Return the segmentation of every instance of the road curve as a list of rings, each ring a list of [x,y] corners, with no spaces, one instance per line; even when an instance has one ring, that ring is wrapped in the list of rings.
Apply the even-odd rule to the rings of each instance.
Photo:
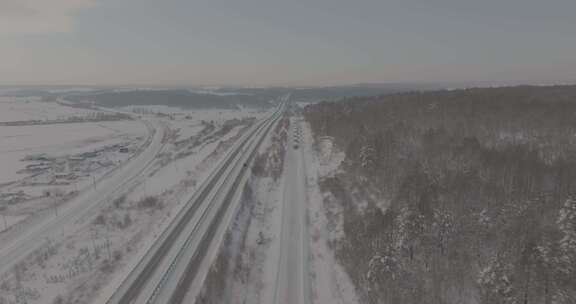
[[[157,156],[163,149],[165,145],[163,141],[165,134],[165,127],[160,121],[153,119],[142,120],[149,130],[149,136],[142,151],[118,168],[97,180],[94,187],[88,187],[64,205],[58,208],[58,215],[43,214],[37,218],[14,237],[8,240],[3,240],[0,246],[0,274],[5,272],[32,252],[44,244],[45,240],[80,220],[82,220],[84,215],[89,214],[101,205],[121,196],[124,192],[139,183],[145,177],[147,169],[153,164]]]

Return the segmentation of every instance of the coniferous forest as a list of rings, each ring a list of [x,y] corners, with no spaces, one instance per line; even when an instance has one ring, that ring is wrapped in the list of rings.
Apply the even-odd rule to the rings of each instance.
[[[576,86],[522,86],[406,93],[374,97],[351,98],[336,102],[325,102],[308,106],[304,113],[316,138],[331,135],[337,150],[346,154],[337,174],[319,181],[321,189],[327,194],[324,204],[336,204],[343,211],[334,219],[341,222],[343,236],[332,242],[337,258],[350,276],[363,302],[409,304],[478,303],[485,304],[576,303]]]

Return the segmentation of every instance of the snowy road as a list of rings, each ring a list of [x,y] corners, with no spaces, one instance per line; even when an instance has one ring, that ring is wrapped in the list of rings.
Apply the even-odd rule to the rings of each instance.
[[[226,230],[235,212],[245,182],[250,173],[250,164],[259,146],[282,115],[288,96],[282,100],[276,111],[253,126],[233,147],[185,206],[138,264],[128,275],[107,303],[111,304],[122,303],[193,303],[211,264],[215,257]]]
[[[292,119],[290,139],[286,154],[284,171],[285,177],[282,211],[282,225],[279,262],[275,289],[274,304],[310,304],[310,290],[308,268],[308,239],[306,214],[307,204],[306,188],[305,184],[306,180],[304,165],[303,151],[300,146],[302,144],[300,127],[296,119]]]
[[[44,214],[36,217],[20,230],[17,235],[12,236],[8,239],[3,239],[0,245],[0,274],[5,272],[36,249],[43,245],[46,240],[73,225],[78,221],[82,221],[84,216],[90,214],[100,206],[120,196],[145,178],[147,169],[153,164],[157,156],[164,149],[165,126],[158,120],[147,118],[143,120],[149,130],[149,136],[143,150],[120,167],[96,180],[94,186],[83,190],[80,194],[64,205],[58,208],[58,216]]]

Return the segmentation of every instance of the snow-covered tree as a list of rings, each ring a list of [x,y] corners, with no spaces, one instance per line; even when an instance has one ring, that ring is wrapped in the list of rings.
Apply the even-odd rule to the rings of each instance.
[[[363,145],[360,148],[360,152],[359,159],[361,167],[367,170],[374,168],[376,156],[375,153],[376,152],[374,148],[371,144],[371,143],[367,141],[363,141]]]
[[[514,295],[514,291],[510,276],[511,270],[511,265],[507,263],[503,263],[499,258],[495,257],[491,260],[490,264],[481,270],[478,279],[478,283],[481,287],[482,295],[485,303],[516,303]]]
[[[560,210],[557,222],[558,227],[562,234],[562,238],[560,241],[560,247],[562,254],[562,258],[563,262],[570,266],[570,269],[565,269],[565,271],[573,271],[573,268],[576,263],[576,200],[570,197],[564,204]]]
[[[403,207],[400,211],[395,224],[397,228],[395,231],[395,247],[400,250],[407,250],[410,260],[413,260],[415,255],[415,247],[419,237],[424,230],[424,216],[408,207]]]

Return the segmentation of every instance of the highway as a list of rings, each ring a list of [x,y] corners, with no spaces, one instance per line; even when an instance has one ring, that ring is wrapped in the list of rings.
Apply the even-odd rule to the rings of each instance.
[[[285,157],[284,176],[284,187],[282,207],[282,218],[280,242],[280,251],[274,297],[274,304],[310,304],[310,289],[308,267],[308,241],[307,204],[305,166],[303,154],[301,132],[297,119],[292,117],[290,137]]]
[[[193,303],[201,288],[210,266],[215,258],[225,233],[234,215],[240,201],[240,196],[248,177],[251,175],[251,163],[260,145],[282,116],[289,101],[289,95],[280,98],[277,109],[267,117],[258,122],[230,149],[228,153],[169,225],[139,262],[124,279],[116,291],[106,303],[111,304],[148,303]]]
[[[84,220],[84,215],[90,215],[103,204],[107,203],[120,196],[146,178],[147,169],[152,166],[158,154],[162,152],[165,146],[163,140],[167,129],[159,120],[144,118],[143,122],[149,130],[149,136],[144,145],[143,150],[133,157],[123,165],[99,178],[94,185],[83,190],[75,197],[64,205],[58,208],[58,213],[55,217],[52,212],[42,212],[33,216],[29,222],[15,233],[3,236],[0,242],[0,274],[6,272],[13,266],[45,243],[45,240],[80,221]]]

